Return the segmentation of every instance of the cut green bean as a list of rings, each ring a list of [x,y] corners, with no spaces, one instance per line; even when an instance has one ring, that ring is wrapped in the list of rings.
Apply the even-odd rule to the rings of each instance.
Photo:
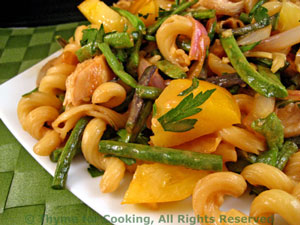
[[[129,74],[124,71],[124,68],[122,64],[113,53],[107,43],[100,43],[98,44],[99,48],[104,55],[108,64],[115,74],[126,84],[133,88],[136,88],[137,86],[137,81]]]
[[[283,98],[288,95],[287,90],[277,77],[264,76],[257,72],[249,63],[238,46],[236,41],[231,31],[232,30],[228,30],[223,32],[220,36],[221,43],[231,63],[243,81],[247,83],[250,87],[260,94],[266,97],[274,97]]]
[[[126,10],[121,9],[116,7],[111,7],[112,9],[116,11],[123,16],[126,17],[133,26],[134,28],[135,26],[136,30],[141,31],[144,35],[146,31],[146,27],[143,21],[137,16],[133,14]]]
[[[213,18],[216,16],[216,11],[213,9],[210,9],[206,10],[201,10],[193,11],[192,14],[193,17],[198,20],[204,19],[208,19]]]
[[[131,104],[130,108],[129,113],[128,119],[126,125],[126,129],[129,134],[131,134],[137,122],[142,110],[144,106],[144,100],[140,97],[139,97],[137,93],[138,89],[136,89]],[[152,76],[155,72],[157,68],[157,67],[152,65],[152,66],[147,67],[142,74],[139,80],[138,85],[138,86],[145,87],[148,85]]]
[[[184,70],[178,66],[172,63],[167,60],[161,60],[156,63],[156,65],[158,68],[160,70],[169,77],[175,79],[182,79],[187,77],[187,76]]]
[[[217,155],[200,153],[175,149],[169,148],[160,147],[156,147],[145,145],[119,142],[115,141],[100,141],[99,146],[99,150],[101,153],[110,154],[118,156],[132,158],[141,160],[145,161],[156,162],[171,165],[182,166],[193,169],[200,170],[206,170],[221,171],[223,166],[222,156]]]
[[[52,183],[52,188],[55,189],[64,189],[68,174],[69,169],[71,164],[71,162],[77,151],[78,146],[81,142],[81,138],[84,130],[87,124],[90,120],[90,118],[88,117],[84,117],[80,119],[79,119],[72,131],[71,134],[62,151],[58,161]]]
[[[137,40],[134,46],[131,50],[130,56],[129,57],[128,62],[126,66],[127,72],[136,77],[138,76],[137,71],[138,66],[139,62],[139,53],[142,42],[143,36],[141,32],[138,32],[138,35]]]
[[[185,2],[183,1],[180,5],[176,6],[176,7],[169,15],[159,18],[156,23],[152,25],[148,28],[147,33],[151,35],[155,33],[164,21],[172,15],[179,14],[185,10],[198,2],[198,0],[194,0],[189,2],[190,1]]]
[[[258,8],[262,6],[266,1],[267,0],[259,0],[254,6],[249,13],[249,16],[252,16]]]
[[[277,15],[271,16],[269,20],[265,20],[261,21],[251,24],[249,24],[243,27],[233,29],[232,32],[235,36],[240,36],[246,34],[250,32],[252,32],[265,27],[269,25],[269,24],[273,24],[276,19],[277,19]]]
[[[130,48],[134,46],[134,44],[133,37],[128,34],[129,33],[123,32],[113,32],[115,33],[110,33],[105,35],[104,38],[104,42],[108,44],[114,48],[120,49],[123,48]]]
[[[136,91],[137,95],[143,99],[147,99],[154,100],[158,98],[162,91],[162,89],[150,86],[143,86],[139,85],[136,87]]]
[[[60,156],[62,152],[63,148],[59,148],[55,150],[49,155],[51,156],[49,156],[51,161],[54,162],[58,162]]]
[[[294,142],[290,141],[286,141],[283,146],[280,152],[279,152],[276,164],[276,167],[281,170],[283,170],[289,159],[292,155],[298,151],[298,147]]]
[[[180,48],[184,50],[184,51],[188,53],[190,51],[191,45],[191,40],[187,38],[177,38],[176,41],[176,45]]]
[[[251,44],[240,46],[240,48],[242,52],[246,52],[251,50],[261,42],[259,41],[257,42],[255,42]]]
[[[93,43],[88,43],[90,44],[87,44],[82,47],[75,52],[77,53],[75,53],[80,63],[81,62],[82,62],[87,59],[92,58],[95,54],[94,50],[93,49]]]
[[[156,40],[155,36],[149,35],[145,35],[145,40],[150,41],[151,41],[155,42]]]
[[[131,133],[129,135],[129,142],[133,143],[134,141],[135,143],[138,136],[144,127],[146,123],[148,118],[152,111],[152,105],[153,105],[152,101],[146,101],[148,102],[144,103],[137,121],[134,126]]]

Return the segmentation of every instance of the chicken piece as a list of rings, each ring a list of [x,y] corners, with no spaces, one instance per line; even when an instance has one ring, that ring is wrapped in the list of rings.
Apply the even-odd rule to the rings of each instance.
[[[105,82],[109,81],[115,76],[107,64],[104,55],[100,55],[102,56],[97,56],[92,59],[89,59],[83,62],[78,64],[74,72],[67,78],[66,83],[66,93],[64,103],[65,106],[71,104],[75,107],[91,97],[95,89],[101,84]]]

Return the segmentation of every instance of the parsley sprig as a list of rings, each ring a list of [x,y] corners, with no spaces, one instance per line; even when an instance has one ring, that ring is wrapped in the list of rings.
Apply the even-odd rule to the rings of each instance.
[[[194,97],[193,93],[191,93],[187,96],[174,108],[169,111],[158,119],[158,120],[162,126],[165,131],[178,132],[185,132],[190,130],[194,128],[194,126],[197,121],[197,119],[184,119],[186,118],[194,115],[202,111],[202,109],[198,107],[204,103],[213,93],[216,89],[212,89],[204,92],[205,93],[201,92]]]

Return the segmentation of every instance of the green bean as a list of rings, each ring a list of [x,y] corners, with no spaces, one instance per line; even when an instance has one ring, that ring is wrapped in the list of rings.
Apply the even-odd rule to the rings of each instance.
[[[128,19],[129,21],[136,29],[144,34],[145,34],[146,30],[146,27],[142,20],[137,16],[133,14],[126,10],[121,9],[116,7],[111,7],[112,9],[116,11],[120,14]]]
[[[104,42],[108,44],[114,48],[120,49],[121,48],[130,48],[134,46],[133,38],[127,33],[125,32],[113,32],[115,33],[110,33],[105,35],[104,38]]]
[[[139,53],[142,42],[143,36],[141,32],[138,32],[138,37],[136,42],[134,46],[131,51],[128,62],[126,66],[127,71],[132,75],[136,77],[137,77],[137,70],[139,62]]]
[[[194,0],[189,2],[190,1],[185,2],[183,1],[180,5],[176,6],[176,7],[169,15],[159,18],[156,23],[152,25],[148,28],[147,33],[151,35],[154,34],[165,20],[172,15],[179,14],[184,11],[184,10],[197,3],[198,1],[199,0]]]
[[[128,118],[126,125],[126,129],[129,134],[132,133],[133,129],[137,122],[142,110],[144,106],[144,100],[140,97],[139,97],[137,93],[138,89],[136,87],[135,93],[132,100]],[[141,76],[137,86],[146,87],[149,83],[152,76],[155,72],[157,68],[155,67],[157,66],[150,66],[146,68]]]
[[[249,13],[249,16],[253,15],[257,9],[263,5],[266,1],[267,0],[259,0],[254,6]]]
[[[213,9],[210,9],[206,10],[200,10],[194,11],[191,13],[194,18],[198,20],[204,19],[208,19],[213,18],[216,16],[216,11]]]
[[[70,168],[71,162],[77,151],[78,145],[80,145],[83,132],[87,124],[90,120],[90,118],[88,117],[82,117],[76,124],[71,133],[71,134],[62,151],[57,164],[54,176],[52,183],[52,188],[55,189],[62,189],[66,186],[65,185],[67,179],[69,168]]]
[[[93,49],[93,43],[88,43],[90,44],[87,44],[82,47],[75,52],[77,53],[75,53],[80,63],[81,62],[82,62],[87,59],[92,58],[95,53]]]
[[[49,156],[51,161],[54,162],[58,162],[60,156],[62,152],[63,148],[59,148],[55,150],[49,155],[51,156]]]
[[[265,27],[269,25],[269,24],[273,24],[277,17],[275,14],[274,16],[270,17],[270,20],[264,20],[251,24],[249,24],[243,27],[233,29],[232,32],[235,36],[240,36],[248,33]]]
[[[220,36],[221,43],[231,63],[243,81],[245,82],[258,93],[266,97],[274,97],[283,98],[288,95],[286,88],[282,84],[278,78],[273,76],[264,76],[257,72],[249,63],[238,46],[236,41],[231,31],[232,30],[228,30],[223,32]]]
[[[140,114],[137,121],[134,126],[131,133],[128,133],[129,139],[128,137],[128,141],[132,143],[135,142],[138,136],[144,127],[148,118],[152,111],[152,105],[153,105],[152,101],[147,101],[144,105],[143,103],[143,108],[141,109]]]
[[[149,35],[145,35],[145,40],[150,41],[151,41],[155,42],[156,40],[155,36]]]
[[[136,88],[137,86],[137,81],[129,74],[124,71],[124,68],[122,64],[113,53],[107,43],[100,43],[98,44],[99,48],[104,55],[108,64],[115,74],[126,84],[133,88]]]
[[[261,42],[259,41],[257,42],[255,42],[251,44],[240,46],[240,48],[242,52],[246,52],[251,50]]]
[[[170,148],[156,147],[145,145],[119,142],[115,141],[100,141],[99,146],[99,150],[101,153],[110,154],[118,156],[132,158],[141,160],[179,166],[185,166],[183,167],[199,170],[208,170],[221,171],[223,164],[222,157],[218,155],[209,154],[205,154],[194,152],[175,149]]]
[[[156,65],[158,68],[160,70],[165,74],[171,78],[176,79],[182,79],[187,77],[185,71],[178,66],[172,63],[167,60],[161,60],[156,63]]]
[[[276,164],[276,167],[281,170],[283,170],[286,164],[291,156],[292,155],[298,151],[298,147],[294,142],[290,141],[286,141],[283,146],[279,153]]]
[[[149,86],[145,86],[139,85],[136,87],[136,91],[137,95],[143,99],[147,99],[154,100],[158,98],[162,91],[162,89],[154,87]]]
[[[191,40],[187,38],[177,38],[176,41],[176,45],[180,48],[184,50],[185,52],[189,52],[191,47]]]

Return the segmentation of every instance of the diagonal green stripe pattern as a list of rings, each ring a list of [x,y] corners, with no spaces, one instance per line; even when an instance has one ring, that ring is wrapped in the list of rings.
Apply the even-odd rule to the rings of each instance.
[[[80,200],[67,190],[52,190],[50,186],[52,178],[30,155],[19,143],[0,120],[0,225],[24,225],[29,224],[40,225],[61,224],[66,225],[81,224],[94,225],[98,224],[102,225],[111,224],[83,203]],[[60,35],[67,40],[72,36],[76,27],[81,24],[87,24],[87,22],[71,23],[54,26],[48,26],[32,28],[12,29],[4,29],[0,28],[0,84],[32,66],[49,55],[57,51],[60,47],[55,40],[55,35]]]

